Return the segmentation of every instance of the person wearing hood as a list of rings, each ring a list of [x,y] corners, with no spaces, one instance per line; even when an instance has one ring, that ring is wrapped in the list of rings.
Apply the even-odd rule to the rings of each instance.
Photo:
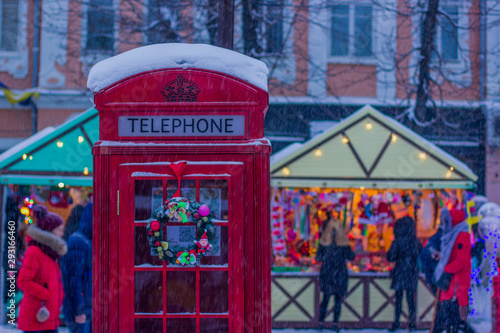
[[[320,329],[323,327],[329,301],[332,295],[335,301],[334,308],[334,313],[333,328],[337,330],[339,321],[342,302],[347,292],[348,282],[348,273],[346,261],[350,261],[354,259],[355,255],[352,250],[344,230],[341,225],[340,221],[333,219],[330,214],[327,214],[328,218],[328,222],[323,231],[320,237],[318,251],[316,257],[317,261],[322,262],[322,265],[319,278],[320,282],[320,288],[323,293],[323,297],[320,309]]]
[[[470,287],[471,277],[471,243],[469,231],[469,227],[466,221],[466,215],[464,211],[456,209],[451,209],[449,213],[451,220],[451,229],[445,230],[441,239],[441,249],[440,258],[434,272],[434,278],[439,288],[443,286],[443,280],[450,280],[449,284],[446,289],[440,291],[439,299],[440,303],[445,303],[449,305],[443,307],[446,309],[447,327],[453,326],[465,332],[474,332],[466,323],[468,308],[468,291]],[[454,299],[458,303],[459,311],[459,317],[458,319],[454,305]]]
[[[418,257],[422,249],[422,245],[415,235],[413,218],[409,217],[403,217],[396,221],[394,227],[394,239],[387,254],[387,259],[392,262],[395,262],[395,266],[391,272],[392,280],[391,288],[395,290],[396,297],[395,306],[395,320],[390,331],[395,331],[399,329],[399,320],[401,315],[403,294],[406,290],[406,296],[409,309],[409,316],[410,321],[409,326],[410,330],[416,330],[416,307],[415,298],[418,281],[419,272],[417,264]]]
[[[63,309],[64,316],[72,333],[91,333],[92,293],[92,203],[88,203],[84,208],[80,222],[78,231],[69,237],[68,244],[68,252],[61,262],[61,267],[63,275],[63,282],[66,297],[64,298]]]
[[[48,212],[46,207],[39,205],[33,208],[34,222],[28,229],[26,238],[28,245],[18,277],[18,288],[23,291],[23,297],[20,304],[18,320],[18,328],[26,332],[56,332],[60,324],[59,319],[64,293],[62,285],[61,273],[58,261],[60,257],[66,254],[67,250],[66,242],[61,238],[64,231],[64,222],[61,217],[56,214]]]

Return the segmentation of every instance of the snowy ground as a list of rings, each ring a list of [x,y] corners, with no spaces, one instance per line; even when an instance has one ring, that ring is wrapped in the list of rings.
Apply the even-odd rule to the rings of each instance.
[[[491,332],[491,323],[487,321],[483,321],[478,323],[471,322],[470,324],[474,327],[476,333],[486,333]],[[276,329],[271,332],[276,333],[315,333],[320,331],[312,329],[292,330],[294,329]],[[367,329],[359,330],[351,330],[343,329],[339,332],[344,333],[388,333],[388,330]],[[0,325],[0,333],[14,333],[21,332],[10,325]],[[60,328],[58,333],[69,333],[69,331],[65,328]],[[408,330],[401,330],[398,332],[408,332]],[[323,333],[330,332],[326,328]],[[417,331],[420,332],[428,332],[428,330]]]

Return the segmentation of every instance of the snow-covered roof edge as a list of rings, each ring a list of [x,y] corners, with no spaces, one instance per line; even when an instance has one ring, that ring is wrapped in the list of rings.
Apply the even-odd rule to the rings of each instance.
[[[370,105],[364,106],[329,129],[305,142],[285,153],[279,155],[280,159],[272,158],[270,168],[271,174],[277,171],[282,167],[286,165],[289,161],[307,151],[311,150],[318,144],[329,137],[334,133],[339,132],[344,128],[358,121],[368,115],[395,128],[399,132],[403,133],[408,139],[418,144],[424,148],[429,152],[448,163],[465,176],[474,181],[477,181],[478,177],[467,165],[405,126],[394,119],[381,113]]]
[[[34,150],[48,142],[57,138],[68,129],[81,123],[98,113],[97,109],[91,108],[74,117],[72,117],[60,125],[47,127],[17,144],[1,154],[0,155],[0,169],[4,168],[19,158],[25,153],[28,154]]]
[[[97,92],[117,82],[130,76],[149,71],[168,68],[197,69],[211,70],[234,76],[267,91],[268,67],[261,61],[231,50],[210,45],[203,44],[166,43],[139,47],[104,60],[94,65],[89,74],[87,86],[92,92]]]

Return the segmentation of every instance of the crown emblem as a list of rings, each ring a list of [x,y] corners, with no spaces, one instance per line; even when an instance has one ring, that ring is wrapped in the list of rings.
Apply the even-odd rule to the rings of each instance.
[[[178,75],[176,79],[169,82],[165,85],[161,91],[161,93],[167,102],[196,102],[198,95],[201,91],[197,85],[193,82],[189,80],[184,79],[182,75]]]

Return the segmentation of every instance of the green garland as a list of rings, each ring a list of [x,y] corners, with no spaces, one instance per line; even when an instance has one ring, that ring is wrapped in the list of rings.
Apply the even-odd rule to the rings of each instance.
[[[155,209],[147,225],[148,239],[152,252],[157,254],[161,260],[169,261],[171,264],[186,265],[198,265],[200,260],[211,248],[211,243],[215,238],[215,227],[212,221],[210,210],[207,206],[183,197],[176,197],[166,201],[164,205],[162,205]],[[196,222],[196,226],[200,229],[205,230],[202,236],[198,235],[191,246],[183,248],[179,247],[170,248],[164,234],[164,226],[169,222],[190,222],[190,220]]]

